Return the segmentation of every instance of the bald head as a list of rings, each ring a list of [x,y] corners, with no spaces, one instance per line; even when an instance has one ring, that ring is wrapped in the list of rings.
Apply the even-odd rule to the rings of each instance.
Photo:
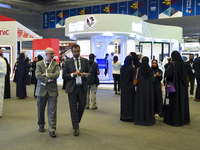
[[[45,53],[45,60],[47,61],[51,61],[53,59],[55,54],[53,49],[51,47],[47,47]]]

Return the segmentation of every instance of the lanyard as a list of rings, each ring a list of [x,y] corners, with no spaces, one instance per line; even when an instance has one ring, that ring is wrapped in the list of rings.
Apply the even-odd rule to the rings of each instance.
[[[44,59],[44,63],[46,70],[48,70],[52,63],[52,59],[51,62],[48,67],[47,69],[46,62]]]

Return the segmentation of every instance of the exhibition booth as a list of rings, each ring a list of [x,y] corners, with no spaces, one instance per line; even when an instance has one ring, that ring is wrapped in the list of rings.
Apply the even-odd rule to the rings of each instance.
[[[22,48],[22,41],[31,41],[34,39],[41,39],[43,38],[32,31],[15,20],[4,16],[0,15],[0,46],[1,48],[5,48],[6,50],[3,51],[4,57],[6,57],[7,58],[11,68],[11,72],[10,76],[12,79],[13,73],[13,67],[17,57],[18,57],[18,54]]]
[[[90,53],[94,53],[98,62],[101,74],[100,78],[105,79],[103,71],[107,66],[105,61],[102,60],[105,58],[106,53],[114,52],[114,55],[118,55],[119,61],[124,62],[125,57],[131,52],[139,52],[143,53],[143,56],[147,56],[151,59],[155,58],[162,61],[164,56],[169,56],[172,51],[177,50],[179,51],[182,40],[182,28],[180,27],[159,25],[148,23],[142,20],[141,18],[133,16],[118,14],[94,14],[92,15],[83,15],[72,17],[67,18],[65,21],[65,36],[69,37],[72,40],[76,40],[76,43],[80,45],[81,49],[81,57],[88,57]],[[108,79],[112,79],[111,70]],[[113,56],[109,56],[108,59],[112,61]],[[109,63],[108,69],[113,66]]]

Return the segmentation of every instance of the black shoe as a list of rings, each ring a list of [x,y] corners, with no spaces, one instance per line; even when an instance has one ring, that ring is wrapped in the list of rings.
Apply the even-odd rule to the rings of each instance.
[[[49,134],[52,138],[56,138],[56,136],[55,131],[50,131]]]
[[[85,107],[85,109],[89,109],[89,107]]]
[[[39,127],[39,131],[41,132],[45,132],[45,131],[44,127]]]
[[[79,134],[79,129],[75,129],[74,132],[74,136],[78,136]]]
[[[96,106],[93,108],[92,109],[92,110],[97,109],[99,108]]]

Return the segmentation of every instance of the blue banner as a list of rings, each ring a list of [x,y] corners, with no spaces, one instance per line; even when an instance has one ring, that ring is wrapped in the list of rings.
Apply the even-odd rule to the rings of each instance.
[[[200,0],[196,0],[196,15],[200,15]]]
[[[146,16],[146,20],[147,18],[147,0],[138,0],[138,17],[142,17]]]
[[[118,12],[118,3],[113,3],[111,4],[110,5],[110,13],[113,14],[117,14]]]
[[[194,12],[195,0],[184,0],[183,3],[183,16],[193,16],[194,14]]]
[[[55,19],[56,21],[55,15],[55,11],[51,12],[50,13],[50,28],[55,28],[56,23]]]
[[[85,14],[92,14],[92,6],[88,7],[85,7]]]
[[[49,28],[49,12],[45,12],[44,14],[43,12],[43,29],[45,29]]]
[[[163,14],[169,16],[170,16],[170,12],[171,0],[169,1],[164,0],[160,0],[160,3],[159,14]]]
[[[75,9],[70,9],[70,17],[75,16],[77,15],[76,11],[76,7]]]
[[[182,15],[182,0],[171,0],[171,16],[175,15],[176,14],[176,17],[182,17],[181,13]],[[180,13],[180,15],[178,14],[177,13]]]
[[[63,22],[63,12],[61,9],[60,11],[56,11],[56,28],[63,27],[64,23]]]
[[[93,14],[100,14],[101,12],[101,8],[100,10],[101,6],[99,5],[95,6],[93,6]]]
[[[132,1],[128,1],[128,14],[130,15],[137,16],[138,6],[138,1],[136,0]]]
[[[77,15],[85,15],[85,8],[83,6],[82,8],[78,8],[77,11]]]
[[[64,20],[69,17],[69,10],[63,10],[63,20]]]
[[[103,4],[105,5],[101,5],[101,14],[109,14],[110,12],[110,5],[108,4]]]
[[[148,15],[148,19],[158,19],[158,0],[149,0],[149,4]]]
[[[127,2],[120,2],[119,5],[119,14],[127,14]]]

